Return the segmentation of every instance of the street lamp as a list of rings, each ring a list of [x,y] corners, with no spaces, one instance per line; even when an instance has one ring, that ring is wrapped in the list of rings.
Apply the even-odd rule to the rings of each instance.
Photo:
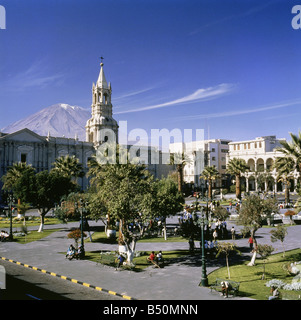
[[[84,244],[83,233],[83,216],[84,204],[83,199],[80,199],[80,205],[81,221],[81,258],[84,258],[85,256]]]
[[[80,199],[80,206],[79,210],[81,215],[80,223],[81,237],[80,253],[79,256],[80,258],[84,258],[85,254],[84,247],[83,230],[83,201],[84,200]],[[78,203],[76,200],[74,204],[75,205],[75,209],[77,212],[78,208]]]
[[[202,250],[202,277],[199,286],[208,286],[208,280],[206,272],[206,261],[205,255],[204,236],[204,227],[206,223],[207,225],[207,219],[206,221],[205,215],[202,207],[201,216],[201,232]]]
[[[9,240],[11,241],[13,240],[12,223],[12,206],[15,200],[12,193],[10,195],[9,193],[8,200],[9,209],[10,219],[10,225]]]

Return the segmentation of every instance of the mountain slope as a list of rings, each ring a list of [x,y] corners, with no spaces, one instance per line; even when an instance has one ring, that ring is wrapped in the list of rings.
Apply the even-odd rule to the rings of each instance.
[[[40,135],[46,136],[49,132],[51,136],[58,137],[64,136],[68,138],[74,138],[76,134],[79,140],[85,141],[85,126],[87,121],[91,116],[91,111],[81,107],[60,103],[47,107],[36,113],[14,123],[0,130],[5,133],[12,133],[22,129],[27,128],[35,132]]]

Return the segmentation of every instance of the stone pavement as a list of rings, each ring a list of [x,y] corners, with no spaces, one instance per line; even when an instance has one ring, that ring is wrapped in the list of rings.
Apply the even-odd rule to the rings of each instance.
[[[151,266],[144,271],[138,273],[126,270],[118,271],[111,267],[104,266],[88,260],[67,260],[61,252],[65,252],[72,241],[66,237],[72,226],[78,227],[79,223],[66,224],[54,226],[61,229],[40,240],[21,245],[14,242],[0,242],[0,256],[67,277],[114,292],[120,295],[142,300],[219,300],[224,298],[215,292],[211,293],[209,288],[200,287],[201,273],[201,256],[197,255],[188,259],[166,266],[160,269]],[[170,243],[142,243],[137,242],[136,251],[162,251],[164,256],[164,250],[188,249],[188,243],[184,242]],[[289,227],[285,242],[285,250],[300,248],[300,237],[301,225]],[[280,242],[271,243],[269,228],[260,228],[256,234],[258,243],[262,243],[272,244],[275,249],[274,253],[283,251]],[[118,246],[89,242],[85,244],[85,251],[110,250],[116,250]],[[234,240],[238,247],[248,249],[247,238]],[[207,274],[219,267],[207,258]],[[242,259],[252,259],[249,250],[243,250]],[[99,225],[99,222],[89,222],[90,226]],[[239,297],[234,298],[230,300],[251,299]],[[233,223],[228,222],[228,231]],[[55,228],[51,225],[44,228]]]

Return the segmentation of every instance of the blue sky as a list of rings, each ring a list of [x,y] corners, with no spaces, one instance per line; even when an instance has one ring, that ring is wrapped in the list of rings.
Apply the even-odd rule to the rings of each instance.
[[[113,0],[34,0],[0,0],[6,11],[6,30],[0,30],[0,128],[59,102],[90,108],[92,82],[96,82],[99,72],[100,57],[104,56],[104,69],[107,80],[111,82],[113,91],[112,97],[114,117],[118,121],[128,121],[128,129],[141,128],[150,133],[150,129],[205,129],[205,138],[221,138],[235,140],[244,140],[266,135],[276,135],[280,138],[289,138],[289,132],[297,133],[301,128],[301,30],[292,29],[292,8],[299,1],[281,0],[264,1],[250,0]]]

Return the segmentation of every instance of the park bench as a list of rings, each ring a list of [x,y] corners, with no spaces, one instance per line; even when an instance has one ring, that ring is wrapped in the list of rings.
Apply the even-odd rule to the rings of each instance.
[[[219,291],[221,292],[222,288],[221,282],[227,282],[231,285],[230,286],[228,293],[234,295],[232,296],[236,296],[238,294],[240,283],[235,281],[222,279],[223,278],[216,278],[215,283],[213,283],[210,287],[212,293],[212,290]]]

